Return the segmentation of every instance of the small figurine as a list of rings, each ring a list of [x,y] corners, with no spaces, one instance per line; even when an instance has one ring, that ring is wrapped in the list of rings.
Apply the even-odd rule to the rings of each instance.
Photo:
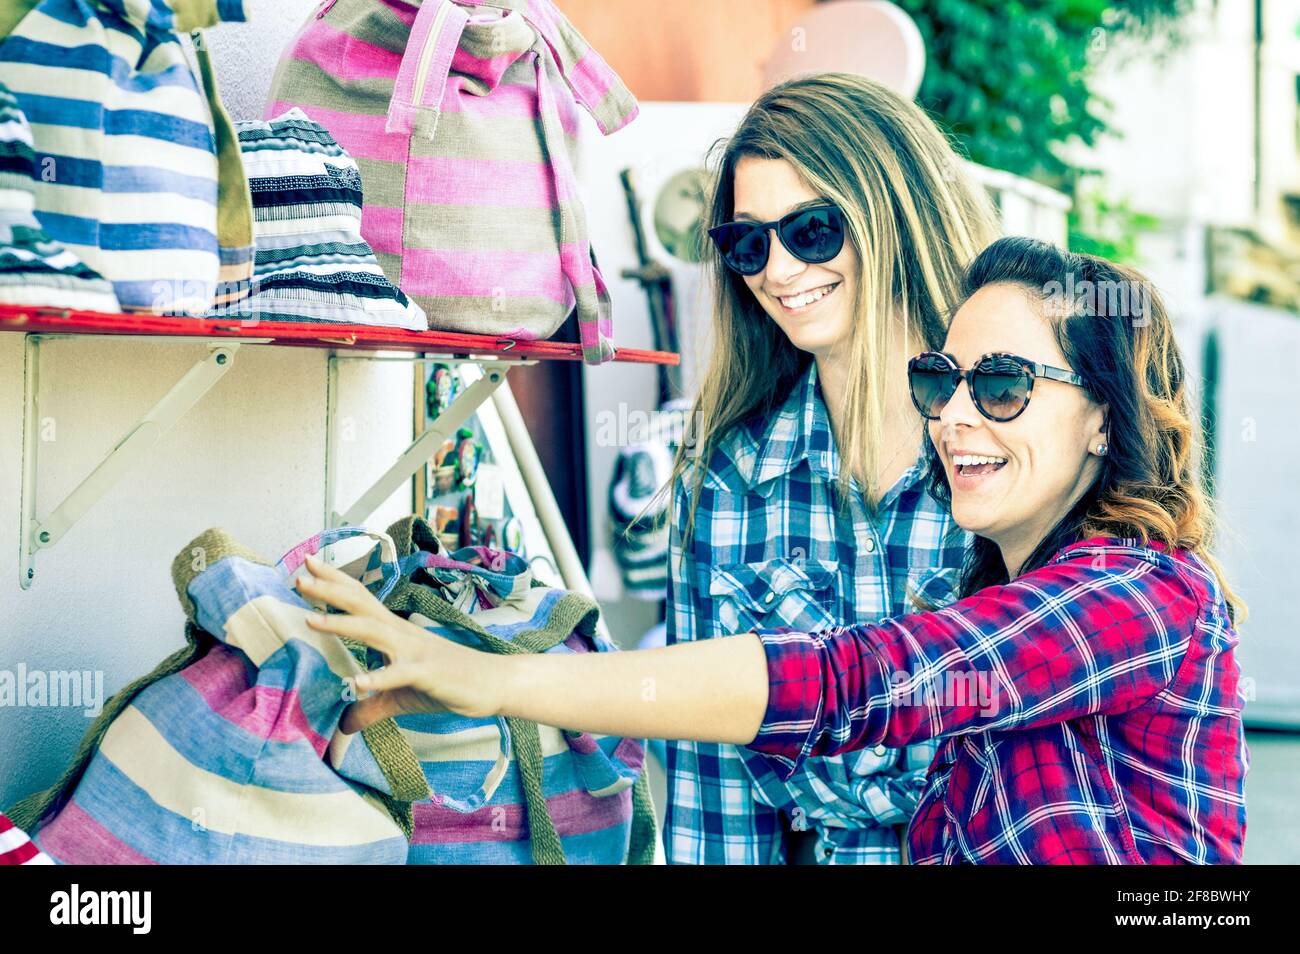
[[[480,447],[474,439],[473,433],[468,429],[461,429],[460,434],[462,438],[456,449],[457,461],[457,480],[461,487],[472,488],[475,483],[480,454]]]
[[[477,542],[479,534],[477,512],[475,507],[473,493],[465,494],[459,513],[458,540],[459,548],[474,546]]]
[[[439,364],[434,366],[433,370],[426,387],[428,406],[428,414],[431,419],[436,418],[453,403],[458,389],[456,375],[450,366]]]
[[[502,531],[503,546],[506,551],[517,554],[523,555],[523,528],[518,518],[513,517],[506,521]]]
[[[445,440],[434,457],[434,463],[435,467],[441,467],[448,464],[447,458],[454,453],[455,447],[455,441],[449,438]]]
[[[452,551],[458,548],[458,530],[457,526],[458,514],[457,507],[439,506],[435,507],[434,525],[440,540],[447,550]]]
[[[447,459],[453,455],[455,448],[455,442],[449,438],[442,445],[430,462],[432,474],[429,485],[431,494],[438,495],[450,492],[454,488],[456,470],[453,461],[449,463]]]

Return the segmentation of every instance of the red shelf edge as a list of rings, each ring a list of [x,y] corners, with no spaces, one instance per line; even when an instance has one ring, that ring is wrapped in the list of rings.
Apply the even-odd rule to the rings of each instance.
[[[359,325],[324,325],[316,323],[267,322],[245,323],[232,320],[81,311],[43,306],[0,305],[0,331],[53,334],[134,335],[169,337],[270,338],[275,345],[362,350],[399,350],[417,352],[446,352],[456,354],[484,354],[521,359],[582,361],[582,348],[579,344],[549,341],[525,341],[465,333],[434,331],[419,332]],[[676,353],[616,347],[614,362],[678,366],[681,357]]]

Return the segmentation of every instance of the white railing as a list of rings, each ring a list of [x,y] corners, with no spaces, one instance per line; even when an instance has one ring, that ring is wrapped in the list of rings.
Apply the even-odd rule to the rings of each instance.
[[[965,167],[975,180],[984,186],[992,198],[1000,214],[1004,234],[1028,236],[1065,247],[1068,233],[1067,216],[1072,203],[1068,196],[1054,189],[1020,176],[968,162]]]

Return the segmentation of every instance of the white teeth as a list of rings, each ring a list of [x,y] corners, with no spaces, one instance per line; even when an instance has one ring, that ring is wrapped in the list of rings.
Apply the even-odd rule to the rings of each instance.
[[[820,299],[834,289],[835,285],[833,284],[818,288],[806,293],[796,296],[778,298],[784,306],[791,309],[805,306]]]
[[[954,455],[952,459],[954,466],[973,466],[981,464],[1005,464],[1008,460],[1005,458],[977,455]]]

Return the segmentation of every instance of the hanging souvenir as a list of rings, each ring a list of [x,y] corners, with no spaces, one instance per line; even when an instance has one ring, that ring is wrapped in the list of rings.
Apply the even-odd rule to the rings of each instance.
[[[453,551],[459,547],[458,520],[458,512],[457,507],[440,506],[434,507],[434,526],[444,547]]]
[[[432,467],[433,475],[430,485],[432,494],[437,495],[448,493],[454,489],[456,472],[454,457],[455,443],[453,439],[446,439],[432,460]]]
[[[524,556],[524,538],[522,525],[518,518],[513,517],[506,521],[502,532],[503,546],[506,551]]]
[[[471,493],[464,496],[459,513],[459,529],[458,543],[461,548],[474,546],[478,542],[479,534],[478,518],[474,502],[474,497]]]
[[[433,370],[426,385],[429,420],[435,419],[453,403],[459,392],[459,383],[453,368],[444,364],[433,365]]]
[[[481,453],[480,445],[475,441],[473,432],[463,427],[459,433],[460,439],[456,452],[456,477],[458,485],[465,488],[474,487]]]

